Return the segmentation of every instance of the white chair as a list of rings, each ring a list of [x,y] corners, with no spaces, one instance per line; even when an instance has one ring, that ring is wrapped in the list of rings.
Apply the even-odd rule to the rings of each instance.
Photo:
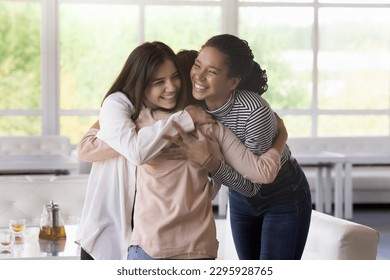
[[[375,230],[369,227],[343,219],[339,218],[313,210],[312,212],[311,223],[307,241],[302,258],[304,260],[374,260],[376,259],[379,238],[379,233]],[[226,259],[231,260],[238,259],[234,245],[230,227],[229,209],[228,211],[224,230],[223,243],[219,245],[224,247],[220,251],[221,255],[217,259]]]
[[[377,255],[377,250],[379,239],[379,233],[374,229],[367,226],[336,217],[313,210],[310,229],[305,249],[303,254],[302,259],[333,260],[375,260]]]

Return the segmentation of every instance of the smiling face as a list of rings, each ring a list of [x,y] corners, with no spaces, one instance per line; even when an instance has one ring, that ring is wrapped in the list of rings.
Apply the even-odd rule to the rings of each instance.
[[[191,77],[193,88],[193,97],[198,100],[204,100],[207,106],[211,110],[215,110],[222,106],[228,99],[231,93],[237,86],[240,80],[238,77],[229,77],[229,68],[227,62],[227,56],[215,48],[211,47],[204,47],[200,52],[191,70]]]
[[[181,86],[181,82],[178,70],[175,65],[171,60],[165,60],[157,70],[154,74],[148,87],[145,93],[145,98],[144,103],[146,107],[153,109],[163,109],[170,110],[175,108],[179,91]]]

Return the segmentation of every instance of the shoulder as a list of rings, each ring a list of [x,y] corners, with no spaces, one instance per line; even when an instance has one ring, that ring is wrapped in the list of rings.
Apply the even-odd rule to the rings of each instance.
[[[264,114],[259,112],[263,112],[270,111],[272,110],[267,102],[259,95],[255,92],[243,90],[238,90],[235,94],[235,111],[239,113],[241,115],[247,115],[248,117],[260,114]]]
[[[107,96],[104,101],[121,101],[131,103],[127,96],[122,92],[118,91],[119,92],[115,92]]]
[[[109,95],[104,99],[103,103],[103,107],[106,106],[122,106],[120,107],[124,106],[132,108],[134,107],[133,105],[127,96],[122,92],[116,92]]]
[[[244,104],[247,106],[252,108],[252,109],[265,106],[269,107],[269,105],[265,100],[265,99],[261,97],[258,93],[250,91],[244,90],[238,90],[235,95],[236,103]]]

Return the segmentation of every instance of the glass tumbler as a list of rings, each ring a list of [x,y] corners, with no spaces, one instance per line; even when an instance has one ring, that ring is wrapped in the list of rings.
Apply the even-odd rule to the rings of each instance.
[[[10,219],[9,223],[9,227],[12,232],[16,235],[21,235],[23,232],[25,228],[26,220],[24,219]]]
[[[8,249],[14,244],[15,238],[15,237],[12,231],[8,230],[1,230],[0,233],[0,241],[1,249]]]

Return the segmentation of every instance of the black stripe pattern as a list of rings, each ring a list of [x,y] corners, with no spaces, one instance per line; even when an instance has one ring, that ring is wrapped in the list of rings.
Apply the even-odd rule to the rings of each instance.
[[[269,149],[277,135],[277,122],[275,116],[267,101],[254,92],[241,90],[234,92],[223,106],[216,110],[212,111],[204,109],[231,130],[241,141],[248,148],[256,155],[261,155]],[[260,190],[261,184],[257,184],[245,179],[242,175],[226,164],[222,163],[218,171],[211,177],[216,181],[237,191],[247,197],[251,197],[257,194]],[[281,165],[290,158],[291,154],[287,144],[281,159]]]

